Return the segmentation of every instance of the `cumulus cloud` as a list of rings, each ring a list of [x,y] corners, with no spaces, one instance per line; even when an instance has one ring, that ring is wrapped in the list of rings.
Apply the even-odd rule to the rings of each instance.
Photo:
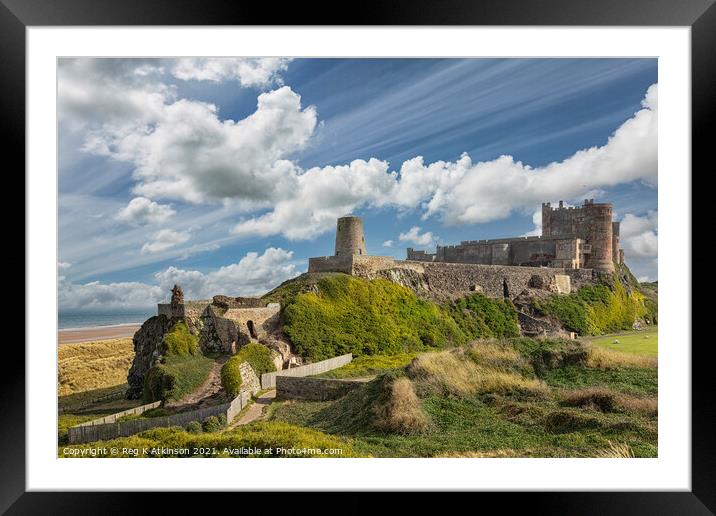
[[[490,161],[474,163],[468,154],[464,154],[455,162],[438,161],[427,165],[421,156],[403,162],[399,172],[390,171],[388,163],[377,159],[357,160],[348,165],[310,169],[304,172],[291,162],[281,162],[285,180],[292,185],[290,197],[275,197],[272,211],[240,221],[233,229],[233,234],[266,236],[280,234],[291,239],[307,239],[332,229],[336,217],[364,206],[392,206],[402,210],[421,209],[423,218],[435,217],[448,225],[483,223],[508,217],[514,211],[531,209],[545,200],[576,199],[602,188],[639,180],[652,185],[657,182],[657,84],[647,90],[641,109],[619,127],[603,146],[580,150],[565,160],[534,168],[505,155]]]
[[[420,233],[421,228],[417,226],[413,226],[409,231],[404,233],[400,233],[399,237],[399,241],[404,242],[412,243],[421,246],[425,247],[433,244],[436,239],[431,232]]]
[[[172,69],[172,74],[176,77],[183,80],[193,80],[219,82],[226,80],[237,80],[244,87],[266,87],[276,83],[280,85],[283,83],[280,73],[286,70],[291,59],[287,58],[179,58]]]
[[[627,256],[639,258],[656,258],[658,251],[658,211],[650,211],[646,216],[639,216],[631,214],[626,214],[620,224],[620,242]]]
[[[97,281],[84,284],[75,284],[62,280],[59,286],[59,304],[61,310],[91,309],[125,309],[148,308],[159,302],[168,300],[172,286],[176,284],[182,285],[186,299],[208,299],[219,293],[232,296],[261,294],[298,274],[294,264],[290,263],[294,253],[280,248],[268,248],[263,253],[249,252],[238,262],[207,273],[170,267],[153,275],[156,283],[128,282],[102,283]]]
[[[154,234],[151,241],[144,244],[141,249],[141,254],[153,254],[165,251],[189,240],[190,236],[189,232],[180,232],[169,229],[163,229]]]
[[[295,186],[296,176],[293,165],[282,158],[304,147],[317,124],[317,115],[314,107],[302,109],[299,95],[286,86],[258,96],[256,112],[239,121],[219,119],[216,105],[183,99],[165,106],[152,125],[135,127],[127,131],[126,127],[106,126],[90,135],[85,146],[87,151],[134,164],[135,193],[152,199],[159,198],[177,199],[195,203],[231,198],[257,204],[288,196]]]
[[[174,88],[161,82],[159,78],[163,71],[157,60],[104,58],[63,58],[58,60],[57,74],[58,102],[58,118],[74,128],[99,125],[109,123],[122,125],[128,123],[147,122],[157,117],[168,100],[174,98],[175,92]]]
[[[263,293],[284,281],[298,274],[291,262],[293,252],[274,247],[266,249],[261,255],[255,252],[249,252],[237,263],[222,267],[216,271],[206,274],[197,271],[187,270],[171,267],[157,274],[156,278],[163,290],[170,289],[173,284],[180,284],[184,290],[186,296],[197,299],[210,297],[217,294],[238,295],[252,295]]]
[[[392,247],[394,243],[393,240],[387,240],[382,243],[383,248],[384,247],[388,247],[388,248]]]
[[[127,206],[119,210],[116,216],[117,220],[139,225],[156,224],[162,223],[168,221],[176,212],[168,205],[163,205],[144,197],[136,197],[129,202]]]

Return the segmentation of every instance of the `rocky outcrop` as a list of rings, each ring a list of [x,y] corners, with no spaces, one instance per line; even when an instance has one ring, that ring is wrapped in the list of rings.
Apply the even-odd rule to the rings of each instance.
[[[135,355],[127,377],[129,387],[125,396],[129,399],[138,399],[142,397],[143,388],[145,375],[149,369],[158,363],[166,351],[163,338],[177,320],[160,315],[149,318],[133,336],[133,343]]]
[[[544,299],[555,292],[554,286],[549,284],[545,285],[536,280],[533,284],[542,284],[543,288],[529,288],[524,290],[516,297],[512,301],[518,312],[518,320],[522,334],[529,337],[571,338],[572,334],[564,329],[560,321],[553,317],[545,315],[535,309],[534,303],[540,299]]]

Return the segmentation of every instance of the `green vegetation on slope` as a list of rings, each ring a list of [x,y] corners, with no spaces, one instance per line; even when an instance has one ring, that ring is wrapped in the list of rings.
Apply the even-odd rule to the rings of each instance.
[[[437,305],[417,298],[411,290],[383,279],[368,281],[345,275],[336,275],[321,279],[317,284],[317,292],[300,293],[284,310],[284,330],[291,340],[299,354],[316,361],[351,352],[356,356],[378,354],[394,354],[460,344],[466,342],[466,337],[454,321]]]
[[[161,363],[149,369],[144,379],[143,399],[145,403],[161,400],[177,400],[199,388],[209,375],[214,363],[212,359],[203,355],[200,350],[197,337],[190,333],[185,323],[180,321],[176,323],[164,337],[166,353],[163,357]]]
[[[270,350],[261,344],[250,343],[241,348],[239,352],[228,360],[222,367],[221,372],[221,378],[222,386],[226,392],[235,397],[239,392],[242,381],[240,371],[240,364],[246,362],[251,366],[258,377],[265,373],[271,372],[276,370],[275,365],[272,360]]]
[[[401,369],[408,365],[417,355],[417,353],[400,353],[393,355],[365,355],[355,358],[347,364],[339,368],[335,369],[316,375],[316,377],[331,378],[353,378],[366,377],[384,373],[397,369]]]
[[[600,349],[572,341],[542,341],[522,338],[497,341],[477,342],[467,347],[422,354],[405,369],[379,377],[338,400],[325,402],[278,401],[272,408],[271,419],[310,427],[353,440],[355,449],[366,454],[390,457],[462,456],[479,457],[527,456],[564,457],[614,456],[614,446],[638,457],[654,457],[657,451],[656,368],[636,366],[632,355],[610,352],[610,362],[594,360]]]
[[[447,306],[448,312],[469,339],[486,338],[513,337],[518,336],[520,332],[517,317],[517,312],[513,304],[509,301],[488,298],[480,293],[472,294],[451,302]]]
[[[85,444],[68,446],[59,450],[59,457],[106,457],[111,455],[93,455],[89,452],[105,449],[108,454],[110,449],[127,450],[136,450],[140,453],[112,455],[112,457],[148,457],[152,458],[169,457],[175,458],[196,456],[217,457],[355,457],[361,455],[354,451],[350,440],[326,434],[313,429],[300,427],[280,422],[260,422],[226,431],[217,431],[202,433],[190,433],[179,427],[153,429],[133,436]],[[189,451],[185,454],[172,454],[172,449],[184,449]],[[301,450],[321,450],[322,454],[308,453],[302,454]],[[87,455],[80,455],[84,449]]]
[[[647,313],[644,295],[634,289],[628,289],[620,280],[614,280],[611,285],[601,284],[585,286],[568,295],[552,295],[544,300],[535,302],[535,307],[544,313],[554,316],[568,329],[583,335],[597,335],[631,329],[636,321],[644,317]]]
[[[452,302],[445,307],[420,299],[409,289],[384,279],[366,280],[340,274],[322,276],[310,289],[307,278],[275,290],[271,295],[288,301],[283,313],[284,329],[300,355],[315,361],[351,352],[356,356],[381,354],[392,355],[461,345],[475,338],[515,336],[519,334],[516,310],[509,301],[491,299],[479,294],[473,294]]]

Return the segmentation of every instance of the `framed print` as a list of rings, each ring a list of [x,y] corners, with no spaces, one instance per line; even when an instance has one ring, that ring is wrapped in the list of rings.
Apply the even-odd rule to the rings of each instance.
[[[549,512],[714,511],[712,436],[704,419],[712,410],[704,350],[691,344],[691,171],[706,158],[705,128],[713,114],[715,8],[710,1],[668,2],[424,2],[401,6],[365,5],[347,27],[330,19],[319,25],[290,9],[271,19],[254,7],[210,3],[136,5],[75,0],[54,4],[2,0],[3,117],[6,153],[17,156],[26,171],[26,340],[8,369],[3,410],[3,462],[14,474],[2,487],[8,513],[86,511],[101,504],[131,508],[131,491],[421,491],[520,492],[530,506]]]

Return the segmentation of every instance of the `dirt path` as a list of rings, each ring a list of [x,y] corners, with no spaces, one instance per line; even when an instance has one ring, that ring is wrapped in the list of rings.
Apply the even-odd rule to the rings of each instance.
[[[246,411],[238,420],[227,427],[227,430],[256,421],[261,420],[265,417],[269,406],[274,400],[276,396],[276,390],[270,390],[259,397]]]
[[[179,400],[167,403],[165,407],[169,409],[181,409],[190,406],[197,409],[207,405],[212,405],[224,398],[224,393],[222,392],[221,379],[221,369],[224,363],[228,360],[229,356],[223,356],[216,359],[210,372],[206,380],[198,389]]]

